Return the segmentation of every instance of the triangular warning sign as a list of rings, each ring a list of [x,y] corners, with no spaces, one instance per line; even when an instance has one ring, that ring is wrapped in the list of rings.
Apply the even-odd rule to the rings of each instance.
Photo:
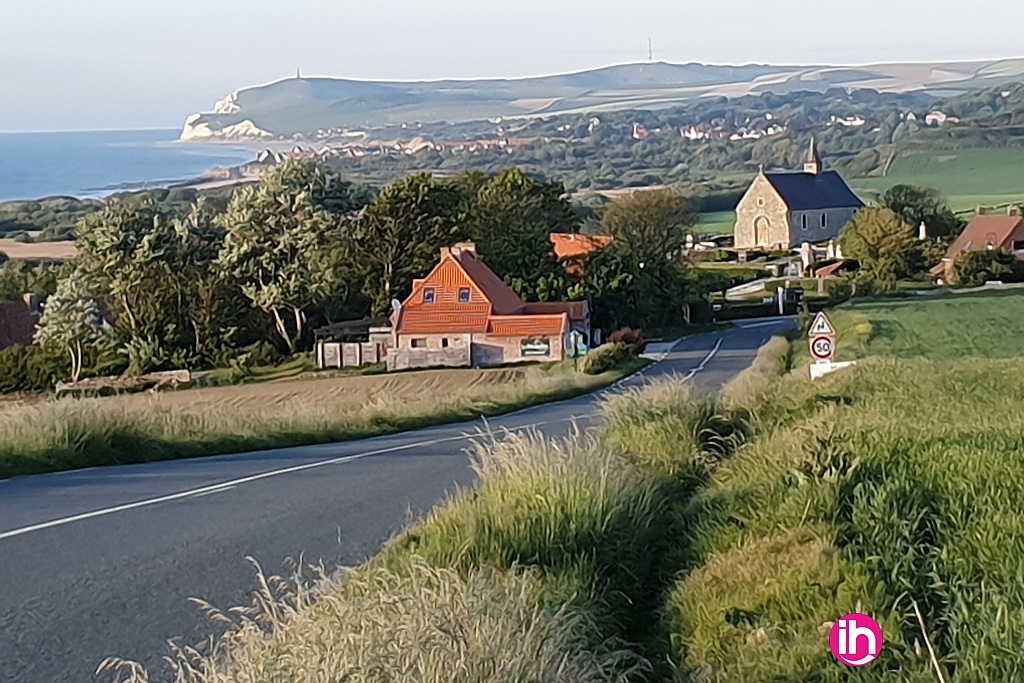
[[[824,311],[820,311],[816,316],[809,330],[809,336],[835,336],[836,332],[830,320]]]

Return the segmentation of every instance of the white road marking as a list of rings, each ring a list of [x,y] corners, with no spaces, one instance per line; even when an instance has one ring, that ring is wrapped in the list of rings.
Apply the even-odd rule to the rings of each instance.
[[[213,489],[199,493],[194,493],[191,497],[195,498],[207,496],[232,490],[237,487],[235,485],[227,485],[217,488]]]
[[[197,488],[57,519],[0,533],[0,541],[34,532],[121,512],[142,508],[192,497],[198,497],[223,492],[243,484],[283,475],[322,467],[350,462],[368,457],[458,441],[466,441],[472,439],[471,435],[465,433],[458,436],[418,442],[354,454],[261,473]],[[691,370],[684,380],[688,380],[704,368],[720,349],[723,340],[719,338],[714,346],[704,358],[697,368]],[[504,431],[521,431],[576,420],[579,416],[554,421],[532,423]],[[612,386],[617,386],[628,377]],[[632,376],[643,376],[642,372]],[[511,413],[502,417],[508,417],[516,413]]]
[[[239,485],[269,478],[326,466],[350,462],[372,456],[431,446],[449,442],[470,440],[473,435],[463,434],[458,436],[418,442],[339,457],[271,471],[153,498],[79,514],[0,533],[0,541],[38,531],[121,512],[155,505],[182,499],[218,493]],[[511,431],[519,431],[569,421],[569,418],[557,421],[533,423],[516,428]]]

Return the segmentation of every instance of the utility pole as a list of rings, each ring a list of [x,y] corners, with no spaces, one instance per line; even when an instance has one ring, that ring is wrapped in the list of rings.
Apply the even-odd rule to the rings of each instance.
[[[648,60],[649,62],[653,62],[653,43],[651,38],[649,38],[648,41]]]

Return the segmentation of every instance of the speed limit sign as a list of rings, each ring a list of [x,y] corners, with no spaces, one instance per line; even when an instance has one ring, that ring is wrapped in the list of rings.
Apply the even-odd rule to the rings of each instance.
[[[810,350],[813,357],[819,361],[829,361],[833,358],[835,349],[835,343],[833,338],[828,336],[814,336],[810,342]]]

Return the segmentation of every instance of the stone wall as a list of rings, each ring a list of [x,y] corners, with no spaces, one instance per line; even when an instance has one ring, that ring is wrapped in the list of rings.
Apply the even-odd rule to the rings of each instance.
[[[390,350],[386,358],[388,372],[421,368],[444,367],[471,367],[470,348],[467,344],[445,348],[398,348]]]
[[[792,240],[788,246],[797,246],[804,242],[816,243],[838,238],[842,229],[852,218],[858,209],[852,208],[833,209],[799,212],[793,212],[792,219]],[[823,215],[825,219],[825,226],[821,225]],[[805,216],[807,228],[803,228]]]
[[[737,220],[735,228],[735,248],[740,249],[788,247],[791,243],[788,208],[771,184],[764,175],[759,174],[736,208]]]
[[[564,341],[561,335],[543,336],[542,338],[548,345],[548,355],[532,355],[524,354],[523,343],[529,337],[499,337],[487,335],[474,335],[472,343],[473,348],[472,357],[474,366],[482,366],[524,362],[551,362],[564,360]]]

